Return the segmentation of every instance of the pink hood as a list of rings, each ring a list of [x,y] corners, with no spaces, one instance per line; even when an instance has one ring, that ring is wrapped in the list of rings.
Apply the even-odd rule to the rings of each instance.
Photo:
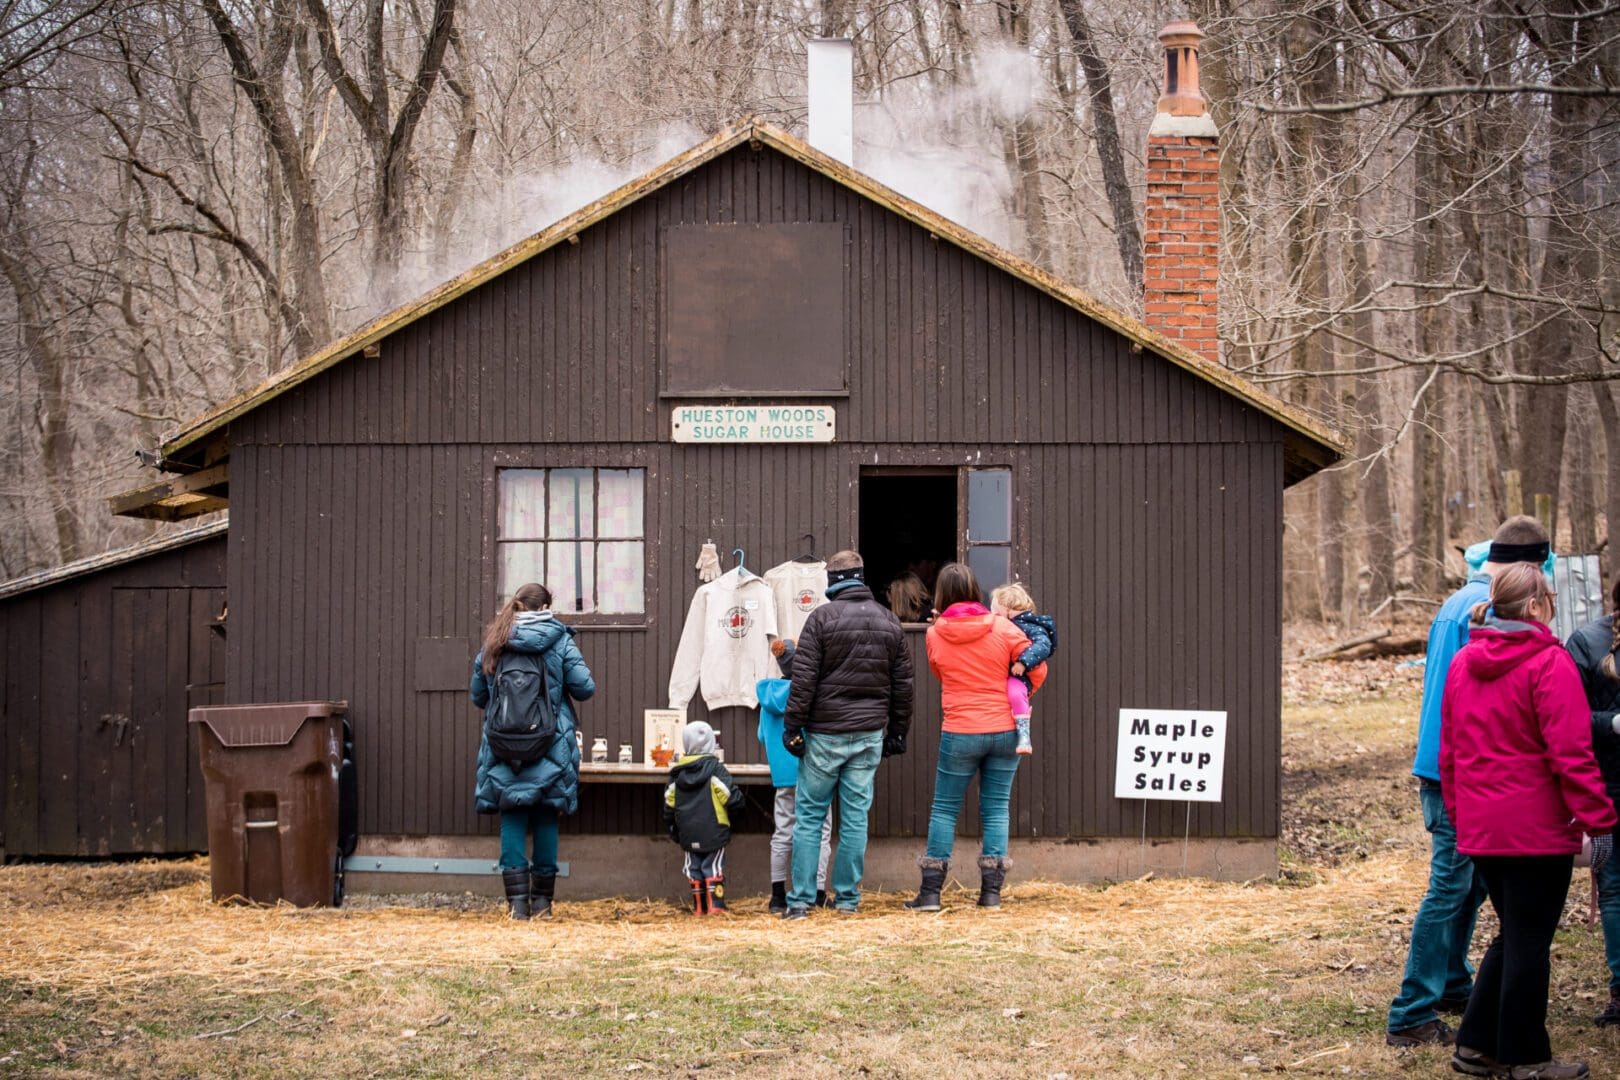
[[[1616,823],[1615,808],[1607,796],[1591,745],[1590,715],[1577,669],[1554,635],[1538,622],[1491,622],[1475,632],[1450,666],[1442,701],[1440,765],[1443,798],[1458,835],[1458,850],[1467,855],[1563,855],[1579,851],[1581,833],[1608,833]]]

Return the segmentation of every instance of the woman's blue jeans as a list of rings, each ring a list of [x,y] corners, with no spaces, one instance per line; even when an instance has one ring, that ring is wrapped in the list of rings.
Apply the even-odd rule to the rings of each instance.
[[[989,734],[958,734],[942,731],[928,834],[927,857],[947,860],[952,853],[957,821],[968,784],[977,773],[979,777],[979,807],[982,835],[982,856],[1004,858],[1008,847],[1010,794],[1021,758],[1016,754],[1017,734],[1015,729]]]
[[[524,807],[500,811],[501,854],[499,864],[502,870],[532,868],[533,872],[543,877],[554,877],[557,872],[558,838],[558,816],[555,810],[543,807]],[[529,858],[529,835],[533,835],[533,860]]]
[[[1604,938],[1607,964],[1610,972],[1610,991],[1620,991],[1620,861],[1611,858],[1598,873],[1600,919]]]

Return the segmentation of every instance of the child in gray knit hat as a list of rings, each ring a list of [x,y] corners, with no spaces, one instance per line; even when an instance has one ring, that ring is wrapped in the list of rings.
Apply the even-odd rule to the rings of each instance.
[[[745,795],[715,755],[716,743],[714,729],[702,720],[687,724],[682,735],[683,756],[672,766],[664,795],[663,820],[671,838],[684,852],[683,871],[694,892],[694,915],[729,913],[724,896],[723,858],[730,839],[731,814],[741,809]]]

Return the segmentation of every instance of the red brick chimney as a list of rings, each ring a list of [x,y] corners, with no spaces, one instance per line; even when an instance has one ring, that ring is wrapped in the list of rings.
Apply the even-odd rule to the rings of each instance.
[[[1164,47],[1163,90],[1148,137],[1146,174],[1147,192],[1144,226],[1144,320],[1153,329],[1213,361],[1220,362],[1217,329],[1218,260],[1220,235],[1218,133],[1199,86],[1198,46],[1204,35],[1193,21],[1168,24],[1158,36]]]

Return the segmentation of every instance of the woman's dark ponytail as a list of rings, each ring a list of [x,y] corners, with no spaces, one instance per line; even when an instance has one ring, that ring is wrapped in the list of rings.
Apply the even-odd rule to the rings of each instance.
[[[482,668],[485,676],[493,676],[497,668],[500,655],[509,641],[516,616],[521,611],[538,611],[548,607],[553,599],[545,586],[535,583],[529,583],[520,587],[513,596],[500,610],[485,630],[482,648]]]

